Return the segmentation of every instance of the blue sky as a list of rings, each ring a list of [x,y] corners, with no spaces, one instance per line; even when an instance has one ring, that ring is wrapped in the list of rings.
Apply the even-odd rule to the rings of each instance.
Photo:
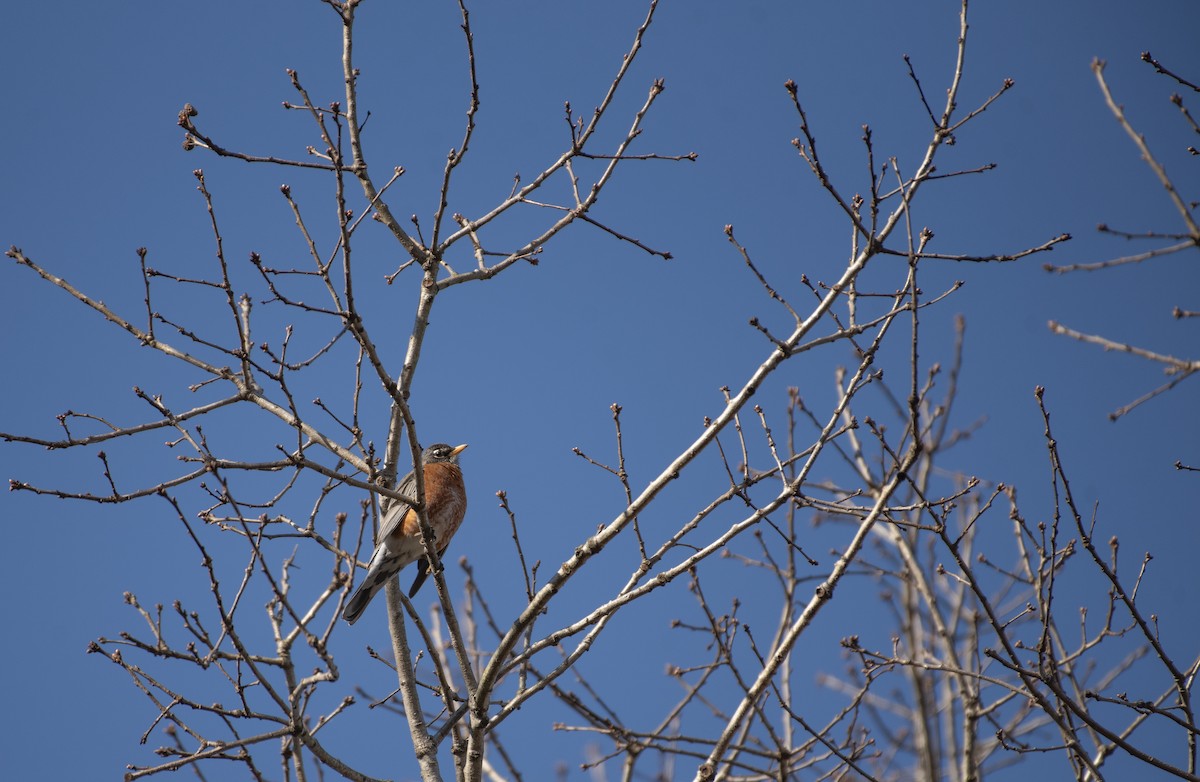
[[[464,457],[472,508],[449,560],[466,555],[506,609],[517,605],[506,520],[492,495],[506,489],[547,569],[622,508],[620,488],[570,453],[573,446],[608,461],[613,451],[609,403],[621,403],[634,487],[651,479],[720,410],[719,386],[740,384],[770,348],[746,320],[779,318],[721,232],[730,223],[768,278],[801,302],[800,275],[831,281],[845,262],[848,232],[790,144],[799,127],[782,83],[794,78],[827,163],[845,193],[866,187],[860,126],[872,126],[877,152],[912,169],[923,150],[928,126],[901,57],[907,52],[936,105],[954,61],[955,3],[685,3],[665,1],[602,134],[617,139],[655,77],[667,84],[634,151],[698,155],[698,162],[626,165],[591,215],[675,257],[663,262],[582,224],[551,243],[537,268],[523,264],[487,284],[457,286],[438,301],[412,403],[430,440],[472,443]],[[1189,660],[1199,645],[1193,556],[1198,544],[1194,475],[1173,470],[1173,462],[1200,463],[1194,380],[1112,424],[1106,415],[1162,382],[1157,366],[1050,335],[1048,319],[1180,357],[1196,356],[1195,323],[1171,319],[1171,308],[1200,309],[1195,252],[1099,274],[1048,276],[1040,264],[1100,261],[1143,247],[1096,234],[1101,221],[1129,231],[1182,231],[1162,189],[1105,107],[1088,63],[1100,56],[1115,95],[1188,197],[1197,198],[1196,160],[1182,150],[1195,141],[1167,97],[1180,88],[1138,59],[1145,50],[1193,81],[1200,79],[1199,12],[1193,3],[1010,3],[974,6],[962,106],[981,102],[1011,76],[1016,87],[960,134],[940,165],[997,169],[932,190],[915,215],[935,232],[936,252],[1009,253],[1067,232],[1075,238],[1049,255],[1002,266],[929,265],[927,291],[965,280],[962,290],[926,315],[925,361],[947,360],[954,315],[966,315],[968,345],[955,422],[988,419],[947,467],[1018,486],[1027,516],[1049,517],[1048,466],[1032,389],[1042,384],[1077,496],[1096,511],[1105,536],[1119,534],[1126,565],[1150,551],[1156,556],[1141,598],[1159,609],[1164,633]],[[147,246],[151,264],[180,273],[212,268],[213,242],[191,170],[204,168],[238,281],[256,282],[244,260],[252,250],[280,266],[304,251],[278,186],[287,181],[316,223],[332,209],[325,178],[184,152],[174,118],[185,101],[199,108],[198,123],[230,147],[293,158],[316,141],[306,118],[279,105],[294,98],[284,68],[295,68],[318,104],[339,98],[340,24],[322,3],[306,2],[89,4],[8,4],[2,14],[10,34],[0,84],[11,115],[1,130],[0,239],[114,308],[139,314],[142,294],[135,248]],[[10,724],[0,734],[0,777],[29,779],[50,760],[65,778],[112,778],[151,755],[136,743],[154,714],[116,667],[84,652],[89,641],[140,623],[120,596],[128,589],[148,603],[204,594],[196,555],[160,500],[105,507],[4,493],[3,623]],[[477,215],[548,163],[564,143],[563,100],[585,113],[600,99],[645,12],[641,2],[524,4],[472,8],[482,99],[474,145],[451,209]],[[147,414],[132,385],[185,404],[190,376],[10,261],[0,266],[5,367],[0,431],[55,436],[55,416],[71,408],[135,422]],[[407,169],[392,195],[394,210],[431,220],[445,152],[460,141],[467,97],[456,4],[392,4],[364,3],[357,44],[372,166]],[[653,632],[669,655],[687,656],[687,641],[663,630],[678,609],[669,602],[624,614],[596,656],[629,669],[630,691],[670,698],[659,659],[645,665],[639,640]],[[399,365],[412,315],[409,290],[380,282],[400,259],[381,227],[360,237],[359,261],[380,284],[367,294],[386,359]],[[103,492],[97,456],[0,445],[2,477]],[[833,365],[849,359],[832,353],[785,369],[758,399],[780,429],[786,386],[828,403]],[[365,644],[386,647],[381,620],[341,633],[344,685],[390,690],[384,671],[359,652]],[[172,453],[110,447],[126,486],[178,470]],[[854,629],[848,611],[835,611],[802,650],[815,669],[841,667],[836,639]],[[525,746],[532,779],[580,762],[577,743],[544,754]],[[237,417],[212,433],[251,454],[247,433],[278,438]],[[368,746],[371,773],[416,776],[387,767],[388,752]],[[205,319],[195,301],[163,298],[181,318]],[[691,514],[684,487],[657,514]],[[388,414],[384,405],[364,415],[382,443]],[[588,575],[588,589],[625,580],[620,573]],[[343,377],[304,392],[345,394]],[[85,728],[70,710],[77,700],[88,715]],[[638,699],[616,693],[613,700],[636,710]]]

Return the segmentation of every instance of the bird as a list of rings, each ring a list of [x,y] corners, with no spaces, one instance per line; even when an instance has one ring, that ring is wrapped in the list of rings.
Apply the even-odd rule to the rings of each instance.
[[[413,562],[418,562],[418,571],[409,592],[411,600],[428,577],[429,568],[417,513],[409,504],[394,498],[386,511],[380,525],[375,547],[363,581],[344,606],[343,617],[352,626],[378,591],[403,568]],[[443,442],[425,448],[420,458],[423,473],[426,513],[435,538],[435,546],[440,559],[464,519],[467,502],[464,482],[458,460],[459,455],[468,445],[451,446]],[[416,496],[415,471],[407,474],[396,486],[396,491],[407,496]]]

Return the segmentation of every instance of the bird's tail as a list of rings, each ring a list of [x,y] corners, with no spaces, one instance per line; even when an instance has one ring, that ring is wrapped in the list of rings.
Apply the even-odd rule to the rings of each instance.
[[[382,584],[383,583],[374,583],[369,579],[363,582],[349,599],[344,607],[342,615],[346,622],[352,625],[356,622]]]
[[[352,625],[359,617],[377,593],[383,588],[385,584],[406,566],[417,560],[423,548],[419,539],[406,539],[400,550],[394,551],[381,544],[373,554],[362,582],[347,602],[343,610],[343,618]],[[422,565],[422,573],[426,569]]]
[[[388,580],[396,574],[398,568],[382,567],[383,562],[377,563],[373,561],[363,581],[347,602],[343,610],[343,617],[350,625],[354,624],[378,591],[385,585]]]

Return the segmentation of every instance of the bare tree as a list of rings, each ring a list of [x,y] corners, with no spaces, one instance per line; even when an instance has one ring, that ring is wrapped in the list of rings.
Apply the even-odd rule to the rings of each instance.
[[[844,265],[832,280],[769,281],[748,241],[726,228],[729,249],[761,287],[772,314],[751,321],[764,340],[754,370],[724,393],[721,410],[643,486],[628,476],[620,404],[613,404],[614,457],[576,452],[621,489],[622,510],[571,548],[550,574],[523,554],[521,515],[503,492],[498,499],[511,527],[525,605],[510,614],[494,609],[468,562],[462,599],[449,593],[426,517],[420,480],[414,497],[396,491],[396,474],[418,463],[425,423],[410,401],[436,302],[538,257],[564,230],[597,230],[650,255],[670,256],[589,214],[619,166],[696,159],[691,153],[640,151],[643,123],[665,85],[655,80],[630,117],[614,109],[657,11],[653,0],[609,84],[589,114],[566,105],[563,143],[540,171],[483,212],[455,211],[455,187],[475,140],[479,90],[470,13],[459,3],[469,84],[462,140],[447,156],[432,218],[399,220],[389,191],[405,172],[368,167],[354,45],[360,0],[325,0],[342,28],[344,96],[320,106],[292,71],[293,109],[308,115],[315,140],[305,158],[238,152],[206,130],[191,104],[178,114],[186,147],[236,161],[322,175],[337,208],[332,240],[319,240],[309,204],[287,185],[280,188],[311,257],[304,266],[252,255],[247,268],[226,259],[219,199],[196,172],[216,251],[216,267],[203,273],[158,268],[139,250],[145,312],[123,314],[81,291],[15,246],[7,254],[149,348],[189,368],[189,403],[138,388],[148,414],[141,424],[118,425],[101,413],[64,413],[56,440],[4,432],[3,439],[55,449],[141,448],[166,435],[179,470],[135,485],[99,450],[107,494],[13,481],[12,488],[70,499],[116,504],[157,496],[185,531],[200,559],[211,605],[149,604],[128,593],[139,628],[93,642],[152,703],[158,713],[141,738],[166,729],[155,762],[132,766],[126,778],[233,764],[253,779],[373,778],[327,738],[326,726],[349,719],[384,721],[392,708],[402,712],[412,743],[395,751],[397,774],[416,763],[422,778],[467,780],[526,778],[502,732],[532,700],[555,700],[575,716],[557,727],[602,738],[584,766],[625,779],[977,779],[1030,753],[1062,752],[1077,779],[1105,779],[1107,758],[1118,752],[1183,779],[1197,779],[1192,684],[1200,660],[1184,662],[1160,644],[1155,619],[1136,603],[1140,578],[1119,566],[1115,541],[1104,554],[1070,487],[1039,388],[1055,504],[1049,522],[1027,522],[1012,487],[972,479],[943,464],[947,452],[973,431],[951,425],[966,329],[960,319],[955,354],[923,360],[922,315],[951,298],[960,285],[927,291],[923,271],[936,264],[1010,262],[1053,249],[1065,234],[984,255],[934,249],[934,235],[913,214],[928,188],[959,186],[991,165],[942,172],[935,164],[965,125],[978,122],[1013,85],[1006,79],[979,105],[959,107],[969,50],[967,2],[961,5],[950,80],[931,90],[908,62],[914,97],[929,120],[916,156],[877,149],[869,126],[861,135],[869,187],[856,195],[824,162],[797,83],[782,85],[801,129],[792,145],[850,236]],[[386,590],[392,654],[371,653],[395,670],[396,692],[376,695],[343,680],[331,648],[382,506],[398,499],[418,509],[440,604],[424,617],[392,582]],[[696,659],[669,664],[680,698],[622,715],[605,698],[620,677],[587,661],[616,614],[668,590],[690,595],[692,608],[671,630],[693,636]],[[876,582],[895,618],[889,647],[862,636],[845,637],[848,672],[822,678],[845,702],[831,714],[812,709],[795,650],[822,614],[856,578]],[[806,361],[839,346],[854,360],[834,373],[832,401],[817,403],[793,389],[778,416],[751,399],[781,368]],[[384,282],[408,289],[414,317],[402,363],[390,366],[379,346],[391,319],[370,308],[364,289]],[[568,618],[546,616],[568,582],[602,556],[625,580]],[[1058,595],[1074,577],[1097,578],[1108,596],[1101,621],[1081,621],[1079,639],[1070,640]],[[704,482],[671,526],[642,524],[674,481],[714,466],[720,480]],[[365,277],[354,249],[374,222],[385,229],[403,259],[385,278]],[[1121,675],[1137,664],[1151,666],[1164,682],[1159,692],[1130,696],[1120,689]],[[1184,749],[1169,758],[1144,749],[1138,739],[1150,722],[1180,736]],[[363,427],[364,410],[384,404],[392,411],[381,453]],[[270,422],[277,439],[246,442],[227,435],[249,417]],[[739,612],[748,599],[777,611],[775,625],[751,630]],[[204,307],[159,308],[181,293]],[[382,709],[361,715],[356,694]]]
[[[1105,62],[1095,59],[1092,68],[1106,104],[1121,127],[1137,148],[1142,158],[1164,189],[1171,205],[1181,220],[1183,230],[1176,232],[1122,230],[1101,222],[1097,229],[1102,233],[1131,241],[1146,242],[1156,245],[1153,249],[1092,263],[1061,265],[1046,264],[1046,270],[1062,274],[1073,272],[1104,270],[1130,264],[1137,264],[1200,248],[1200,228],[1194,214],[1196,201],[1187,201],[1160,161],[1151,150],[1146,138],[1133,127],[1122,107],[1114,97],[1104,76]],[[1057,322],[1051,322],[1049,326],[1052,332],[1110,350],[1132,354],[1161,365],[1168,381],[1111,413],[1110,418],[1115,420],[1160,394],[1176,386],[1200,370],[1200,360],[1179,358],[1103,336],[1083,333]],[[1143,52],[1142,60],[1180,87],[1195,93],[1200,92],[1200,87],[1166,68],[1148,52]],[[1179,93],[1171,93],[1169,100],[1178,109],[1184,122],[1192,132],[1200,134],[1200,127]],[[1172,315],[1177,319],[1196,317],[1199,313],[1176,306]],[[1192,157],[1200,154],[1195,145],[1188,145],[1185,150]]]

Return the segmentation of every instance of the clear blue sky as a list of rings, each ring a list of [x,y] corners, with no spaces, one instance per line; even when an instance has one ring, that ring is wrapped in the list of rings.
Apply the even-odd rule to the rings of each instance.
[[[690,3],[665,0],[606,132],[615,139],[655,78],[667,83],[635,151],[699,155],[698,162],[626,166],[592,215],[675,257],[664,263],[583,224],[552,244],[537,267],[523,266],[485,285],[459,286],[438,303],[413,401],[427,437],[472,446],[463,458],[471,492],[469,526],[451,548],[515,603],[507,525],[492,495],[507,490],[546,569],[562,561],[585,533],[620,512],[621,492],[569,452],[576,445],[606,461],[612,454],[610,402],[623,404],[634,486],[651,479],[720,408],[719,386],[740,384],[770,347],[745,322],[773,310],[721,233],[731,223],[769,278],[801,300],[796,279],[830,280],[845,261],[847,233],[789,143],[799,130],[782,83],[794,78],[827,161],[847,193],[864,186],[860,125],[873,126],[877,153],[914,168],[928,134],[901,56],[908,53],[938,106],[952,65],[956,3]],[[926,317],[925,361],[945,360],[954,314],[967,315],[968,345],[957,422],[988,421],[957,453],[956,470],[1018,485],[1027,515],[1049,516],[1047,466],[1032,388],[1043,384],[1078,497],[1098,505],[1103,535],[1120,534],[1127,564],[1149,549],[1156,557],[1141,598],[1162,611],[1164,637],[1193,654],[1200,644],[1195,572],[1197,478],[1170,465],[1200,462],[1195,380],[1113,424],[1105,415],[1162,382],[1157,366],[1049,335],[1048,319],[1182,357],[1196,357],[1195,323],[1172,320],[1171,306],[1200,310],[1196,253],[1102,274],[1050,277],[1041,262],[1089,262],[1128,253],[1134,246],[1095,234],[1100,221],[1131,231],[1182,229],[1161,188],[1104,106],[1088,63],[1103,57],[1112,89],[1190,199],[1200,198],[1195,160],[1181,151],[1191,138],[1167,96],[1177,87],[1138,59],[1144,49],[1193,81],[1200,80],[1200,10],[1194,2],[976,3],[962,105],[979,102],[1011,76],[1016,88],[962,133],[942,164],[971,168],[995,161],[995,172],[933,192],[916,216],[935,232],[937,252],[1009,253],[1067,231],[1076,237],[1049,256],[1002,266],[945,265],[925,278],[929,291],[961,278],[966,287]],[[0,237],[83,290],[136,316],[142,306],[135,248],[149,247],[151,264],[179,271],[211,267],[213,247],[191,169],[202,167],[217,201],[229,256],[240,265],[252,249],[282,266],[304,250],[277,186],[288,181],[314,216],[331,210],[322,178],[183,152],[175,115],[186,101],[200,109],[199,123],[231,147],[294,158],[316,140],[305,117],[279,108],[294,97],[283,69],[294,68],[319,104],[339,98],[340,25],[317,0],[234,3],[6,3],[2,87]],[[155,714],[116,666],[84,653],[88,642],[140,624],[120,595],[131,590],[147,604],[204,593],[195,555],[160,500],[107,508],[5,492],[0,497],[6,718],[0,734],[0,778],[33,779],[50,763],[61,778],[118,779],[126,762],[147,762],[160,737],[136,744]],[[644,13],[643,2],[479,4],[472,10],[482,94],[476,139],[451,209],[476,215],[555,157],[564,142],[563,100],[585,114],[599,100]],[[179,399],[193,376],[130,343],[117,329],[7,259],[0,267],[5,375],[0,387],[0,430],[55,437],[56,415],[71,408],[135,422],[146,415],[131,386]],[[457,4],[369,1],[361,9],[358,45],[371,160],[377,172],[402,164],[408,172],[393,193],[393,210],[430,220],[446,151],[459,142],[466,103]],[[638,666],[639,643],[683,610],[666,603],[625,615],[597,653],[629,670],[630,695],[613,699],[636,711],[635,693],[672,694],[658,667]],[[104,491],[97,457],[0,443],[0,477]],[[360,649],[387,647],[381,620],[340,633],[343,684],[387,692],[392,682]],[[758,399],[781,428],[786,385],[822,400],[832,388],[833,357],[784,370]],[[839,608],[805,649],[814,669],[839,669],[837,639],[855,628]],[[395,311],[395,342],[382,347],[398,367],[411,317],[408,290],[372,291],[379,312]],[[177,469],[164,450],[128,454],[114,447],[126,485]],[[534,780],[581,761],[575,742],[541,755],[510,734]],[[398,263],[397,248],[377,229],[362,251],[381,278]],[[386,408],[369,413],[376,443],[385,438]],[[388,768],[385,747],[367,770],[411,778]]]

